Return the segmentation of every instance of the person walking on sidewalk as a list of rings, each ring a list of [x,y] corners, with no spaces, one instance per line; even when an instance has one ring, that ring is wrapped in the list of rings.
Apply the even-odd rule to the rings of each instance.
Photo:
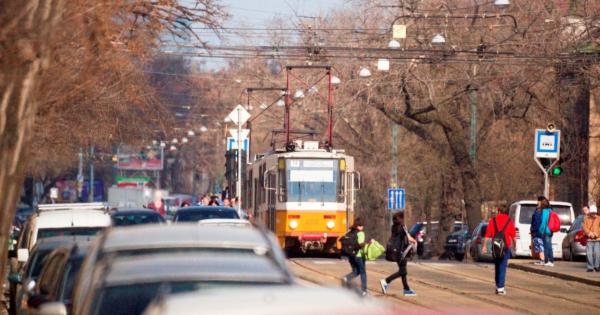
[[[398,246],[397,252],[399,253],[397,263],[399,270],[386,278],[379,281],[384,295],[387,294],[387,290],[392,281],[401,277],[404,291],[404,296],[416,296],[416,293],[412,290],[410,288],[407,281],[407,255],[403,254],[408,246],[414,246],[416,249],[416,240],[409,234],[404,221],[404,212],[397,212],[393,217],[393,224],[391,230],[392,238],[396,238],[396,243]]]
[[[553,234],[548,225],[550,217],[552,210],[550,204],[548,200],[545,196],[538,197],[538,202],[539,206],[542,210],[541,222],[538,231],[540,236],[542,237],[544,250],[544,266],[549,267],[554,267],[554,261],[552,243],[552,238]]]
[[[583,229],[584,233],[588,238],[586,247],[587,265],[587,272],[594,272],[592,271],[600,272],[600,218],[597,213],[597,206],[594,205],[590,207],[589,214],[584,218],[583,225]]]
[[[506,294],[505,286],[506,272],[508,265],[508,261],[511,256],[511,246],[515,243],[516,231],[514,224],[508,215],[508,207],[504,206],[498,208],[498,214],[489,220],[483,244],[488,244],[491,239],[492,246],[491,250],[494,258],[495,272],[496,294],[502,295]],[[486,246],[482,246],[482,253],[485,254],[488,250]]]
[[[366,237],[364,231],[364,223],[362,218],[359,217],[355,219],[350,231],[343,238],[347,237],[354,240],[352,242],[356,244],[354,247],[356,248],[355,255],[353,250],[345,250],[345,254],[348,256],[348,260],[352,271],[343,278],[342,279],[342,284],[348,288],[350,283],[356,277],[360,276],[361,286],[361,295],[366,297],[367,293],[366,257],[364,249]],[[343,243],[342,247],[346,247]]]
[[[538,205],[535,210],[532,216],[530,231],[532,241],[531,244],[532,257],[540,260],[534,263],[537,265],[545,265],[543,238],[539,231],[542,219],[542,214],[541,201],[538,201]]]

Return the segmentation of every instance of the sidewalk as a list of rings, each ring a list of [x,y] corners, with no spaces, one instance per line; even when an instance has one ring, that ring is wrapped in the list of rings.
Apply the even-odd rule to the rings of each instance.
[[[538,266],[533,264],[536,260],[526,259],[511,259],[509,262],[509,267],[512,268],[528,272],[554,277],[565,280],[578,282],[595,286],[600,286],[600,272],[592,272],[590,273],[586,272],[586,262],[555,261],[555,266],[553,267]]]

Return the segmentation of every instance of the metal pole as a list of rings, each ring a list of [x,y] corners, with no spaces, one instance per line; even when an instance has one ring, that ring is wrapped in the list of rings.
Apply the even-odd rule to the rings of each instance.
[[[241,150],[242,152],[241,129],[242,126],[241,121],[241,108],[238,108],[238,120],[237,149],[237,158],[238,174],[236,190],[236,194],[238,198],[237,209],[238,213],[241,213],[242,199],[241,186],[242,188],[242,158],[241,160],[242,155]]]
[[[79,156],[78,172],[77,179],[78,191],[78,198],[82,198],[83,177],[83,149],[81,146],[79,151],[78,158]]]
[[[477,88],[471,88],[470,93],[471,104],[470,113],[470,157],[473,164],[474,165],[476,161],[477,143]]]
[[[247,156],[249,157],[247,163],[250,163],[250,159],[252,158],[252,149],[251,151],[252,145],[252,137],[251,120],[248,120],[246,124],[246,126],[249,131],[248,139],[249,143],[249,147],[248,149]],[[247,104],[246,108],[249,112],[250,108],[250,93],[251,93],[248,89],[247,91]]]
[[[544,174],[544,196],[549,199],[550,199],[549,193],[550,187],[549,175],[549,171],[558,163],[558,159],[555,159],[552,163],[547,169],[545,168],[544,167],[539,159],[534,157],[534,159],[537,164]]]
[[[88,198],[89,202],[93,202],[94,200],[94,151],[94,145],[90,146],[90,169],[89,188],[89,196]]]

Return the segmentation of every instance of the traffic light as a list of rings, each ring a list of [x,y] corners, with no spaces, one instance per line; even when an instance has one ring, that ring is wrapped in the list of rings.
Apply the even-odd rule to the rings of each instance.
[[[555,166],[554,166],[551,171],[552,176],[560,176],[563,172],[563,170],[561,166],[559,165]]]

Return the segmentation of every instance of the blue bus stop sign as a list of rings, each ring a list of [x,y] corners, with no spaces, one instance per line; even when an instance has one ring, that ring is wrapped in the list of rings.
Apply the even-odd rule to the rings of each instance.
[[[387,196],[388,204],[388,209],[393,210],[400,209],[404,209],[405,207],[405,189],[401,188],[388,188],[388,198]]]

